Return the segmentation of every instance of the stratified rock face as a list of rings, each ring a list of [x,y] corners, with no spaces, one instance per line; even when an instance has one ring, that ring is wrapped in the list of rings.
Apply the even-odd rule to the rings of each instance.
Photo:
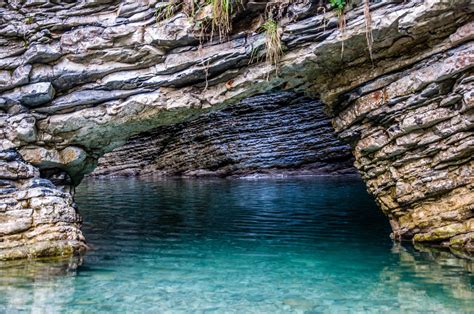
[[[342,34],[338,27],[338,15],[326,1],[291,1],[280,20],[279,34],[285,50],[276,73],[275,66],[264,62],[265,34],[256,32],[255,17],[266,9],[262,2],[242,0],[233,34],[224,40],[203,41],[196,22],[181,12],[164,21],[156,21],[156,8],[162,3],[154,0],[47,1],[6,0],[0,2],[0,152],[20,152],[23,161],[0,160],[1,176],[10,181],[0,192],[13,197],[0,198],[0,221],[19,221],[12,227],[7,223],[0,240],[3,246],[17,246],[19,254],[11,254],[8,248],[0,249],[0,258],[27,257],[35,248],[35,238],[54,230],[43,251],[51,255],[62,254],[68,250],[55,250],[64,239],[81,238],[76,220],[71,218],[72,199],[69,190],[51,186],[48,193],[53,193],[58,206],[38,205],[32,215],[44,208],[51,208],[44,214],[52,223],[29,223],[26,212],[13,219],[8,212],[31,205],[10,188],[31,191],[23,182],[38,177],[63,186],[78,184],[83,176],[93,170],[99,157],[126,143],[130,137],[162,127],[182,123],[212,107],[223,108],[252,96],[277,91],[295,91],[322,100],[331,116],[337,133],[352,144],[356,164],[368,187],[392,222],[394,237],[442,244],[474,250],[472,171],[472,73],[474,49],[473,39],[474,29],[472,0],[452,0],[370,1],[371,33],[366,27],[365,1],[352,1],[353,6],[345,11],[346,28]],[[72,251],[82,251],[84,242],[78,241],[72,246]],[[27,178],[18,175],[26,166],[32,175]],[[160,169],[166,169],[173,158],[164,158]],[[64,229],[53,229],[56,219]],[[367,46],[367,38],[371,44],[371,54]],[[66,208],[57,215],[56,208]]]
[[[370,191],[376,198],[383,211],[389,216],[393,230],[393,236],[398,239],[412,239],[417,242],[437,242],[447,246],[473,249],[474,227],[474,135],[472,131],[474,126],[474,80],[472,68],[474,57],[472,45],[466,44],[428,58],[409,69],[381,77],[343,96],[339,113],[334,120],[334,124],[341,137],[353,143],[356,160],[355,164],[361,173]]]
[[[93,175],[99,176],[142,175],[151,174],[155,175],[218,176],[262,174],[272,175],[293,174],[345,174],[354,173],[353,160],[350,147],[340,142],[336,137],[329,118],[324,114],[322,103],[293,93],[280,93],[252,97],[218,111],[205,114],[192,121],[158,128],[150,132],[132,137],[125,145],[102,157]]]
[[[18,153],[11,151],[2,151],[0,155],[0,228],[0,260],[9,259],[63,255],[69,255],[78,251],[86,250],[85,240],[79,228],[81,220],[77,213],[70,191],[62,191],[49,180],[41,178],[38,169],[24,162]]]

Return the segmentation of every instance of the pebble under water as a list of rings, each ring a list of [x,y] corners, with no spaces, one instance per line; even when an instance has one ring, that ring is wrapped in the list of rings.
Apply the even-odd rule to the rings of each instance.
[[[473,264],[467,260],[457,258],[449,253],[425,249],[421,251],[406,245],[393,244],[389,237],[390,229],[386,219],[368,195],[362,182],[356,179],[315,177],[284,179],[144,180],[130,179],[90,180],[83,182],[77,189],[76,199],[84,220],[83,231],[91,248],[83,259],[0,262],[0,313],[21,312],[56,313],[60,312],[89,313],[93,312],[134,313],[216,312],[221,313],[329,313],[382,312],[470,313],[474,311]]]

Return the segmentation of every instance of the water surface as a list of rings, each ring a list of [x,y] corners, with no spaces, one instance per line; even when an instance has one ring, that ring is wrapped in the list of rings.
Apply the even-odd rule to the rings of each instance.
[[[92,312],[135,313],[151,312],[288,313],[420,312],[433,313],[472,313],[474,309],[472,263],[442,252],[431,251],[419,252],[410,247],[394,245],[389,238],[389,226],[360,181],[334,178],[307,178],[303,179],[220,180],[156,180],[118,179],[85,181],[77,190],[77,202],[84,220],[83,230],[91,249],[84,258],[55,261],[16,262],[0,264],[0,312],[30,311],[47,313],[66,312],[88,313]]]

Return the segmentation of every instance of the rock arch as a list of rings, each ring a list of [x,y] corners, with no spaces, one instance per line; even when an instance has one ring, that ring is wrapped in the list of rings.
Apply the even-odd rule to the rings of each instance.
[[[0,221],[0,259],[72,254],[86,248],[72,196],[72,187],[94,168],[100,156],[125,142],[131,136],[160,126],[173,124],[214,109],[220,108],[256,94],[277,90],[294,90],[322,98],[339,136],[351,144],[358,168],[368,188],[390,220],[394,238],[433,243],[469,251],[473,249],[474,224],[473,161],[473,41],[472,2],[467,0],[447,1],[424,0],[379,2],[371,6],[374,40],[372,61],[367,51],[363,7],[358,4],[346,14],[347,28],[341,36],[334,12],[317,14],[317,1],[292,4],[296,16],[283,28],[282,41],[288,49],[281,61],[278,77],[272,65],[254,61],[253,54],[264,46],[264,35],[249,32],[236,34],[224,42],[211,42],[199,47],[199,37],[192,33],[192,24],[186,16],[178,14],[169,21],[155,22],[155,1],[106,1],[7,1],[0,5]],[[341,43],[346,47],[341,58]]]

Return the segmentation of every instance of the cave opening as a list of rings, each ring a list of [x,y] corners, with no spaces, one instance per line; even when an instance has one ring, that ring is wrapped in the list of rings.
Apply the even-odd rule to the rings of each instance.
[[[75,199],[84,222],[83,231],[91,250],[89,254],[100,259],[105,255],[116,256],[112,251],[121,246],[120,252],[138,249],[128,242],[131,238],[140,252],[156,250],[176,241],[184,246],[213,243],[219,247],[227,243],[232,246],[255,242],[262,248],[279,247],[285,249],[302,248],[320,250],[347,245],[356,251],[372,242],[375,251],[391,249],[390,227],[385,217],[367,191],[353,164],[354,160],[349,146],[338,139],[321,101],[296,92],[280,91],[250,97],[238,103],[203,114],[178,124],[160,127],[133,137],[125,144],[100,158],[96,170],[78,187]]]
[[[326,225],[320,218],[329,215],[329,224],[334,224],[343,233],[364,230],[370,233],[371,228],[361,226],[374,219],[384,219],[383,223],[370,224],[375,230],[372,238],[385,242],[389,241],[388,223],[367,192],[353,164],[354,160],[349,146],[338,139],[322,102],[300,93],[279,91],[250,97],[240,102],[215,111],[208,112],[178,124],[160,127],[133,137],[124,145],[100,158],[96,169],[79,188],[78,193],[75,197],[84,218],[86,238],[94,245],[94,238],[89,238],[87,227],[98,223],[89,221],[88,215],[95,217],[94,211],[86,208],[110,208],[127,206],[126,212],[153,213],[158,216],[131,223],[135,232],[152,228],[163,228],[163,234],[188,227],[185,222],[189,219],[198,225],[189,228],[198,230],[209,228],[211,233],[218,231],[220,226],[230,226],[219,219],[225,219],[233,215],[246,215],[262,219],[264,224],[278,219],[279,214],[272,218],[273,211],[290,216],[296,212],[295,221],[286,216],[281,226],[277,222],[273,227],[282,227],[287,239],[291,238],[293,230],[284,228],[298,223],[298,206],[302,204],[303,212],[302,222],[308,230],[319,224]],[[255,223],[247,233],[257,237],[265,233]],[[332,233],[328,228],[316,229],[314,236],[326,237]],[[317,219],[304,216],[311,211],[312,205],[322,216]],[[104,217],[108,225],[122,220],[110,222]],[[192,220],[201,215],[202,221]],[[245,197],[252,189],[251,198]],[[124,203],[127,198],[131,200],[129,204]],[[290,204],[294,198],[297,204]],[[112,205],[116,201],[121,205]],[[212,217],[218,218],[214,223]],[[371,212],[363,214],[364,210]],[[264,221],[268,215],[269,221]]]
[[[122,146],[100,158],[97,167],[91,175],[95,177],[130,176],[154,176],[219,177],[236,177],[258,175],[268,176],[295,175],[357,175],[350,146],[338,139],[332,126],[330,118],[325,112],[324,104],[320,100],[292,91],[276,91],[249,97],[236,103],[217,110],[201,114],[191,119],[168,126],[161,126],[146,132],[133,136]]]

